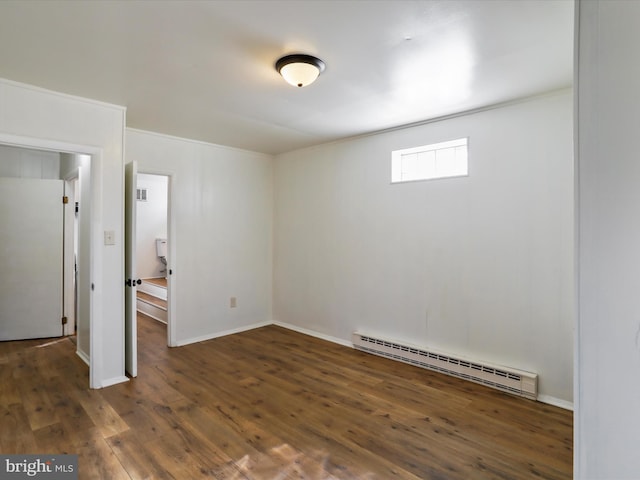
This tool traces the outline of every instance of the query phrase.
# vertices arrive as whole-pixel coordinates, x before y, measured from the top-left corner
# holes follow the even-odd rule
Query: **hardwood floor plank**
[[[485,387],[347,348],[274,326],[262,328],[179,348],[166,347],[166,326],[139,315],[139,376],[131,381],[100,390],[88,390],[88,367],[75,354],[75,345],[67,339],[0,343],[0,448],[3,453],[78,453],[80,478],[141,479],[188,479],[205,478],[244,480],[301,479],[403,479],[500,479],[521,480],[537,478],[564,480],[572,477],[572,412],[508,395]]]
[[[204,381],[202,372],[192,369],[185,372],[168,372],[168,383],[188,380],[189,384],[200,392],[198,400],[204,403],[213,402],[237,417],[252,420],[243,423],[246,433],[251,435],[257,424],[262,431],[278,432],[277,444],[270,443],[269,449],[287,444],[310,455],[324,449],[327,443],[331,443],[330,432],[306,432],[306,437],[299,434],[306,428],[306,420],[290,415],[283,421],[279,418],[283,410],[283,405],[287,405],[298,399],[285,399],[283,391],[269,386],[268,382],[258,381],[254,377],[237,378],[237,372],[243,369],[238,367],[238,363],[244,361],[237,359],[215,374],[217,381],[210,385],[205,383],[199,386]],[[334,468],[340,472],[340,478],[358,478],[371,473],[371,468],[362,471],[354,467],[353,457],[358,447],[345,448],[334,442],[332,456],[339,459]],[[385,474],[381,478],[412,478],[406,471],[403,476],[398,477],[395,467],[387,465],[376,467]],[[376,466],[381,460],[368,452],[359,452],[369,466]],[[234,383],[242,390],[230,395],[227,391]],[[267,371],[273,371],[272,366],[264,364]],[[247,364],[245,371],[251,371],[251,363]],[[337,452],[337,447],[348,453]],[[224,385],[223,389],[218,389],[217,385]],[[351,472],[348,468],[355,469],[357,473]],[[330,458],[328,464],[332,464]]]
[[[97,390],[84,390],[76,393],[79,402],[87,414],[102,434],[103,438],[107,438],[111,436],[128,430],[128,426],[109,403],[103,397],[101,391]]]
[[[1,421],[0,436],[0,452],[8,454],[13,454],[37,452],[37,444],[30,425],[28,416],[22,404],[12,404],[10,405],[0,405],[0,417]]]
[[[90,430],[90,438],[83,442],[73,445],[73,449],[74,453],[78,454],[78,478],[85,480],[101,480],[105,479],[116,480],[128,480],[131,478],[103,436],[102,432],[97,428]]]
[[[330,400],[336,388],[348,383],[341,380],[336,383],[336,378],[328,375],[326,371],[321,371],[322,375],[308,376],[309,372],[284,373],[278,370],[274,371],[275,367],[271,366],[266,369],[274,375],[264,381],[255,379],[251,382],[246,383],[246,387],[252,385],[257,386],[262,385],[264,389],[268,389],[270,385],[277,385],[281,390],[286,391],[287,382],[298,385],[307,386],[306,378],[312,378],[315,385],[308,385],[309,390],[301,390],[305,398],[299,398],[297,403],[305,407],[304,411],[300,409],[295,413],[301,417],[303,425],[307,424],[316,426],[323,425],[329,431],[333,430],[335,436],[339,431],[336,420],[342,415],[325,414],[321,411],[340,406],[341,400],[337,403]],[[430,476],[450,474],[451,467],[447,470],[431,471]],[[282,400],[277,400],[276,405],[267,413],[272,416],[277,415],[280,409],[277,405]],[[265,392],[259,396],[267,398],[274,398],[278,392]],[[353,454],[353,447],[361,442],[361,438],[354,438],[350,453]],[[346,425],[340,426],[346,428],[354,419],[349,417]],[[385,476],[393,475],[396,472],[384,471]],[[364,405],[360,404],[355,407],[361,411]],[[319,436],[328,433],[324,430],[322,433],[316,432]],[[267,362],[271,361],[264,356],[260,357]],[[459,406],[466,405],[470,402],[466,401]],[[316,398],[313,397],[319,391],[320,395]],[[372,424],[369,418],[366,423]],[[318,413],[313,419],[314,412]],[[382,457],[378,456],[377,462]],[[415,465],[409,466],[415,469]],[[370,440],[375,442],[376,438]]]
[[[146,441],[140,440],[134,431],[130,430],[112,436],[107,439],[107,442],[125,469],[131,479],[173,479],[180,480],[168,471],[160,467],[152,452],[147,448]]]
[[[40,428],[42,429],[34,431],[34,437],[39,448],[35,452],[44,452],[52,454],[66,454],[75,453],[68,450],[68,447],[74,444],[74,440],[70,430],[67,429],[62,422],[61,422]]]
[[[375,473],[387,476],[395,475],[399,467],[418,476],[427,471],[431,477],[449,474],[453,467],[433,468],[421,463],[423,458],[427,457],[424,450],[418,445],[428,439],[417,438],[412,442],[406,438],[421,435],[416,429],[397,429],[396,425],[385,425],[385,417],[376,417],[369,409],[355,408],[333,395],[330,391],[316,388],[305,391],[297,403],[305,407],[296,412],[303,430],[312,430],[318,435],[326,436],[331,435],[350,449],[350,456],[357,447],[369,455],[373,454],[374,460],[367,460]],[[383,449],[371,448],[381,441],[387,446]],[[266,382],[269,387],[273,383],[272,379]],[[399,448],[398,453],[393,452],[398,444]],[[442,445],[442,441],[436,443]]]
[[[280,442],[311,456],[318,456],[318,452],[325,452],[329,450],[331,454],[325,453],[323,456],[330,473],[333,469],[339,472],[341,478],[358,478],[375,470],[383,478],[397,478],[400,469],[365,450],[361,449],[354,443],[334,438],[336,433],[329,424],[325,425],[316,418],[311,418],[311,413],[319,409],[326,410],[328,404],[324,399],[314,404],[303,390],[292,395],[286,389],[269,382],[250,377],[240,382],[242,394],[237,396],[245,400],[243,401],[229,399],[232,408],[245,418],[249,418],[263,430],[277,432]],[[403,472],[401,478],[410,478],[409,472]],[[360,463],[368,466],[365,472],[359,467]],[[220,392],[220,397],[225,396],[224,392]],[[313,430],[310,425],[318,427]]]
[[[89,440],[86,433],[90,431],[96,426],[78,399],[78,395],[69,388],[70,383],[75,385],[79,379],[73,375],[69,375],[64,377],[56,376],[50,379],[49,390],[50,399],[60,419],[59,423],[68,437],[71,444],[74,444]],[[60,442],[60,446],[69,444],[66,442]],[[82,379],[86,382],[86,376]],[[88,389],[86,386],[82,390]],[[73,453],[69,451],[65,453]]]
[[[261,453],[261,445],[256,445],[253,441],[254,437],[264,435],[264,431],[258,431],[252,424],[250,433],[246,427],[241,431],[234,430],[228,423],[229,417],[220,412],[222,411],[193,404],[177,407],[176,413],[191,432],[198,438],[205,442],[213,442],[229,459],[237,459],[247,455],[256,455]]]
[[[21,394],[22,404],[28,417],[30,426],[32,430],[36,430],[46,426],[58,423],[59,419],[55,410],[50,401],[48,391],[46,384],[33,384],[21,383],[19,386]]]
[[[131,378],[129,382],[119,384],[102,391],[103,396],[120,416],[129,413],[134,413],[140,403],[146,399],[151,399],[158,404],[169,405],[178,402],[188,401],[188,399],[178,391],[173,388],[169,387],[161,375],[156,368],[149,368],[141,367],[139,370],[139,378]]]
[[[418,393],[420,393],[420,388],[415,385],[411,385],[409,389],[408,396],[405,397],[409,399],[408,401],[410,402],[414,401],[411,399],[414,398],[415,394],[414,390],[418,390]],[[401,398],[404,398],[404,396],[399,397],[398,395],[398,391],[394,391],[390,386],[387,386],[390,391],[391,389],[391,393],[389,394],[389,398],[390,398],[397,404]],[[441,420],[440,420],[442,424],[447,425],[445,424],[450,424],[454,423],[448,418],[441,413],[439,415]],[[563,463],[566,468],[567,464],[570,467],[570,462],[566,461],[571,458],[564,454]],[[517,440],[522,438],[522,436],[521,432],[517,432],[514,436]],[[489,395],[503,395],[499,392],[489,391],[491,392],[487,394]],[[297,384],[300,384],[304,382],[299,378],[298,378]],[[471,400],[467,400],[466,403],[467,407],[470,404]],[[535,451],[529,451],[528,454],[531,454],[536,453]],[[544,456],[548,454],[548,452],[543,452],[542,456]],[[524,473],[524,477],[525,479],[528,474],[529,473]],[[532,402],[527,402],[535,405],[539,405],[540,404],[535,404]],[[570,468],[569,469],[568,477],[570,477]],[[566,412],[564,416],[566,419],[567,417]],[[511,397],[505,397],[508,398],[511,400]],[[273,379],[269,380],[273,382]],[[569,428],[569,433],[570,431],[570,426]],[[495,460],[498,461],[498,459]],[[447,404],[446,402],[445,405]]]
[[[319,469],[317,464],[308,461],[303,455],[287,446],[284,446],[275,448],[267,454],[258,453],[253,455],[248,454],[235,461],[240,473],[245,477],[249,479],[284,478],[284,479],[303,478],[325,478],[330,477],[324,469]]]
[[[0,367],[0,405],[8,406],[9,405],[21,402],[21,396],[16,382],[12,381],[13,375],[12,369],[9,365],[9,355],[5,356],[7,363]]]

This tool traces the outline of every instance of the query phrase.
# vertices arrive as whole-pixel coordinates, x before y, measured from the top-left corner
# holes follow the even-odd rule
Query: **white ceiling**
[[[127,107],[127,126],[268,153],[278,153],[342,138],[403,125],[570,86],[572,81],[574,0],[509,0],[341,1],[337,0],[241,1],[5,1],[0,1],[0,77]],[[301,89],[290,86],[275,72],[274,63],[282,54],[311,53],[323,59],[328,67],[315,84]]]

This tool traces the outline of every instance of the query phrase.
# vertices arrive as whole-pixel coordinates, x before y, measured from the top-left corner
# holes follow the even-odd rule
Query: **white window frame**
[[[468,137],[406,149],[392,151],[391,174],[391,183],[402,183],[449,178],[463,177],[468,176]],[[450,160],[444,159],[444,155],[451,155],[451,149],[455,158],[454,162],[460,162],[456,165],[446,164]],[[438,152],[441,152],[440,166],[438,164]],[[423,156],[422,160],[418,155]]]

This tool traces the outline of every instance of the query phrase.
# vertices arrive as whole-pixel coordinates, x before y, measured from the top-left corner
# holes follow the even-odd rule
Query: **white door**
[[[0,340],[57,337],[62,335],[63,263],[63,180],[0,178]]]
[[[131,162],[125,166],[125,291],[125,370],[132,377],[137,377],[137,338],[136,299],[137,285],[141,282],[137,279],[136,264],[136,207],[137,163]]]

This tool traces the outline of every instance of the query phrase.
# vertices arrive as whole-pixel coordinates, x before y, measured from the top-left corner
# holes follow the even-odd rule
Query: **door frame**
[[[165,171],[161,169],[146,168],[138,163],[137,173],[142,174],[155,175],[167,177],[167,242],[168,246],[167,255],[167,286],[168,302],[167,307],[168,311],[167,328],[167,346],[172,347],[177,347],[176,322],[176,304],[174,292],[176,283],[175,278],[176,253],[175,216],[171,213],[175,211],[174,198],[172,192],[176,179],[176,173]]]
[[[68,204],[65,205],[64,215],[63,236],[63,311],[68,322],[64,325],[63,331],[63,335],[67,336],[75,334],[76,312],[75,304],[77,303],[75,292],[75,272],[77,260],[75,257],[75,240],[74,231],[76,219],[75,210],[75,204],[77,200],[75,197],[74,183],[79,181],[79,168],[76,168],[72,173],[64,178],[64,194],[68,199]]]
[[[102,217],[98,209],[101,205],[100,201],[102,197],[102,163],[103,149],[98,147],[64,142],[46,139],[20,136],[0,132],[0,144],[17,147],[64,153],[89,155],[91,168],[89,189],[91,197],[91,202],[89,216],[90,221],[89,262],[90,281],[93,286],[95,279],[102,277],[102,256],[96,253],[101,252],[101,243]],[[103,357],[102,353],[101,334],[103,322],[102,313],[103,298],[100,289],[90,290],[89,306],[90,315],[89,322],[90,337],[89,368],[89,388],[100,388],[103,368],[102,361]],[[86,362],[84,356],[78,355]]]

